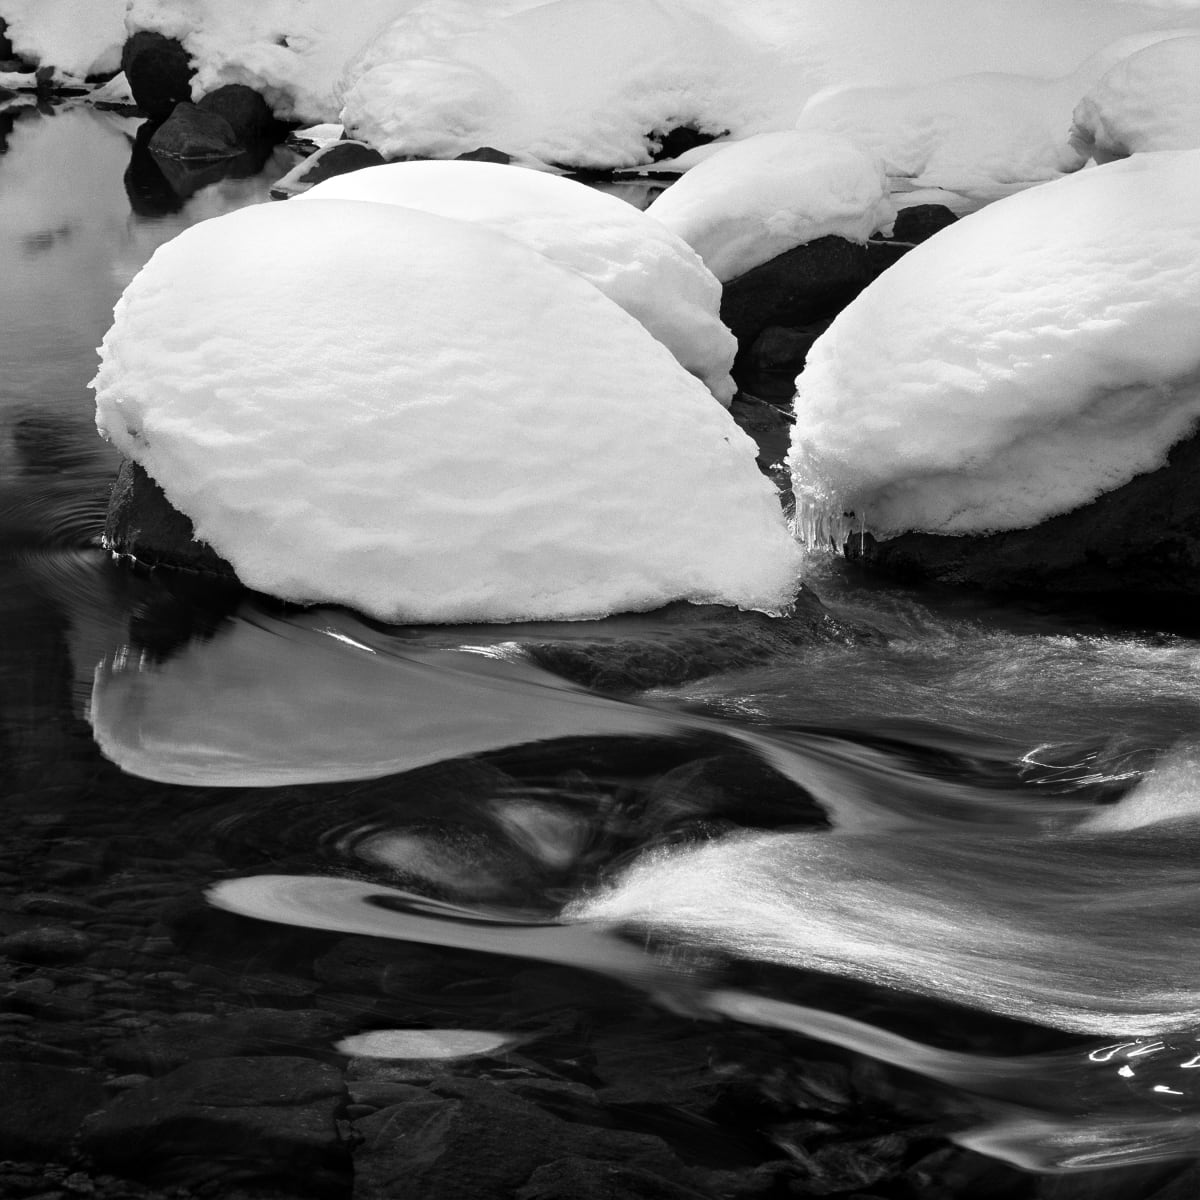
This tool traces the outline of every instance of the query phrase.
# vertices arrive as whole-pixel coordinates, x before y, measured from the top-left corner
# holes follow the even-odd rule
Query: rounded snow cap
[[[483,162],[427,160],[380,165],[337,176],[314,186],[296,199],[334,199],[370,201],[400,205],[480,224],[514,238],[591,282],[644,325],[661,343],[727,407],[736,389],[729,373],[737,350],[736,340],[720,321],[721,286],[690,246],[660,223],[620,199],[566,178],[520,167]]]
[[[478,226],[388,204],[332,201],[252,207],[196,225],[158,250],[118,301],[95,381],[99,429],[148,472],[247,586],[293,601],[341,603],[390,621],[444,622],[587,618],[684,599],[780,612],[794,597],[800,552],[787,531],[773,486],[756,470],[754,444],[641,325],[586,282],[512,239]]]
[[[1082,505],[1163,463],[1171,446],[1195,429],[1200,412],[1200,150],[1137,155],[1026,190],[976,212],[915,248],[849,304],[811,349],[798,386],[790,462],[800,506],[836,520],[847,511],[876,532],[980,533],[1027,527]]]

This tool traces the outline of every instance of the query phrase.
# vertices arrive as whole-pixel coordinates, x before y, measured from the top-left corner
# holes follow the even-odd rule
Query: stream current
[[[759,649],[705,677],[666,688],[591,690],[549,668],[530,645],[574,645],[599,658],[668,642],[677,629],[654,614],[572,625],[386,628],[336,609],[297,610],[116,564],[97,544],[116,456],[95,434],[88,383],[115,298],[155,247],[192,222],[257,201],[290,163],[283,152],[237,179],[167,178],[130,156],[138,122],[81,108],[0,113],[0,755],[7,844],[0,880],[12,898],[80,889],[91,910],[117,885],[186,909],[186,920],[155,919],[149,936],[172,940],[169,970],[189,991],[281,972],[308,978],[334,934],[366,935],[398,958],[420,943],[450,981],[438,995],[415,983],[408,1025],[445,1040],[465,1022],[518,1048],[523,1070],[562,1068],[561,1000],[620,1009],[623,1029],[766,1030],[775,1055],[889,1064],[940,1114],[933,1134],[1024,1171],[1106,1171],[1200,1155],[1200,641],[1188,630],[871,584],[841,561],[814,555],[807,579],[838,616],[873,635]],[[96,942],[94,984],[145,924],[76,920]],[[387,1007],[365,1002],[350,1023],[356,1037],[404,1024]],[[101,1063],[110,1030],[100,1003],[74,1054]],[[519,1001],[494,982],[505,969],[550,988]],[[8,966],[6,981],[55,976],[55,967]],[[2,913],[5,933],[27,926],[27,899]],[[775,1067],[736,1066],[761,1083]],[[344,1007],[356,981],[334,980]]]

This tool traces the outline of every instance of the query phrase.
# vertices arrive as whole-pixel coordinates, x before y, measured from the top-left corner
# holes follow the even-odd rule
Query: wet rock
[[[104,534],[104,545],[119,553],[129,555],[148,565],[180,568],[230,580],[236,579],[232,567],[206,544],[195,539],[191,521],[168,503],[159,486],[137,463],[127,460],[122,463],[110,497]]]
[[[66,926],[48,925],[25,930],[0,938],[0,955],[23,962],[42,964],[59,964],[77,961],[86,956],[93,946],[93,941],[87,934]]]
[[[574,636],[553,640],[520,640],[524,650],[540,665],[572,681],[616,695],[658,686],[672,686],[718,672],[759,663],[798,646],[835,641],[854,641],[871,636],[833,615],[810,590],[800,589],[792,616],[778,618],[711,605],[672,604],[651,614],[622,616],[571,631]]]
[[[0,61],[10,60],[14,58],[14,48],[10,39],[7,34],[7,22],[4,17],[0,17]]]
[[[155,155],[164,158],[186,160],[209,160],[234,158],[244,151],[233,128],[226,119],[217,112],[207,110],[189,102],[181,102],[175,106],[170,115],[150,136],[149,149]]]
[[[333,1058],[332,1044],[350,1031],[349,1022],[323,1010],[296,1010],[261,1008],[207,1021],[203,1024],[171,1027],[135,1037],[108,1048],[104,1057],[109,1064],[122,1071],[158,1074],[196,1060],[273,1054],[283,1051],[289,1054]]]
[[[1166,466],[1138,477],[1082,507],[1029,528],[987,535],[957,536],[909,533],[882,540],[854,535],[843,548],[847,556],[899,578],[1006,592],[1050,592],[1155,598],[1164,610],[1177,607],[1184,611],[1200,590],[1200,435],[1194,435],[1172,448]]]
[[[127,39],[122,52],[121,68],[126,75],[130,89],[139,108],[153,120],[165,120],[177,104],[191,99],[191,81],[194,71],[189,54],[177,39],[166,37],[160,33],[142,30]]]
[[[657,1174],[635,1168],[601,1163],[576,1157],[557,1160],[538,1168],[515,1194],[517,1200],[701,1200],[711,1194],[668,1180]]]
[[[381,164],[385,161],[378,151],[363,142],[355,140],[340,140],[318,149],[298,164],[271,187],[270,194],[273,199],[285,199],[298,194],[327,179],[367,167]]]
[[[82,1146],[101,1167],[155,1183],[197,1184],[231,1180],[285,1183],[299,1195],[345,1195],[348,1159],[336,1122],[345,1097],[340,1072],[328,1065],[296,1057],[240,1057],[194,1062],[146,1085],[122,1093],[86,1123]]]
[[[831,319],[822,319],[800,327],[771,325],[762,331],[739,359],[736,370],[739,385],[757,397],[779,404],[791,403],[795,390],[795,378],[803,370],[808,353],[814,343],[830,325]]]
[[[26,1062],[0,1062],[0,1154],[7,1158],[54,1159],[70,1147],[86,1116],[103,1105],[107,1097],[99,1076],[94,1072]]]
[[[270,107],[259,93],[244,84],[229,84],[218,88],[202,97],[195,106],[203,111],[221,117],[231,128],[237,142],[243,146],[259,141],[271,140],[277,137],[280,127]]]
[[[6,87],[0,86],[0,102],[16,99],[18,95],[18,93]]]
[[[726,283],[721,301],[721,319],[732,330],[742,348],[747,350],[760,333],[770,325],[801,326],[834,316],[868,284],[873,276],[868,247],[831,235],[794,248]]]
[[[900,209],[898,213],[890,236],[892,240],[912,244],[918,244],[928,239],[941,230],[955,223],[958,219],[955,213],[944,205],[932,204],[921,204]]]
[[[355,1132],[364,1139],[355,1152],[355,1200],[389,1200],[398,1195],[420,1196],[424,1200],[474,1200],[478,1197],[508,1195],[527,1182],[538,1168],[573,1155],[600,1163],[614,1163],[667,1174],[685,1170],[659,1139],[642,1134],[598,1128],[559,1119],[498,1085],[482,1080],[442,1079],[429,1090],[413,1088],[408,1098],[356,1123]]]

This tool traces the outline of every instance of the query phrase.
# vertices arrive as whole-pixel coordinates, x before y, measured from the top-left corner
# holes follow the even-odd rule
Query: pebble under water
[[[838,560],[813,558],[809,580],[843,624],[765,633],[696,609],[568,625],[387,628],[335,609],[299,610],[114,562],[96,544],[115,459],[94,433],[87,383],[114,298],[152,249],[191,221],[264,199],[286,156],[239,180],[163,175],[137,146],[135,122],[78,108],[0,112],[0,356],[0,1196],[657,1197],[1188,1197],[1200,1186],[1200,971],[1197,633],[875,585]]]

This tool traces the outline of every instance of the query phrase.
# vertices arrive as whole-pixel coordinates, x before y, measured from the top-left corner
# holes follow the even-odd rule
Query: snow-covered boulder
[[[911,251],[848,306],[813,347],[798,383],[791,465],[799,502],[816,527],[850,512],[868,529],[884,535],[912,529],[954,535],[1023,528],[1082,505],[1163,464],[1171,447],[1192,432],[1200,412],[1200,150],[1136,156],[1021,192],[967,217]]]
[[[1073,112],[1073,136],[1101,162],[1143,151],[1194,149],[1200,147],[1200,36],[1185,36],[1159,41],[1132,54],[1114,65],[1081,100]]]
[[[687,244],[656,221],[621,200],[565,178],[517,167],[484,162],[424,161],[377,166],[331,178],[297,197],[306,200],[343,199],[391,203],[471,222],[513,237],[593,284],[643,324],[726,407],[735,391],[729,374],[738,345],[719,319],[721,286]]]
[[[647,211],[694,248],[718,279],[728,281],[798,245],[833,235],[862,243],[896,215],[887,195],[886,179],[879,163],[849,140],[820,133],[781,130],[733,142],[709,154],[652,203]]]
[[[643,164],[653,157],[654,136],[683,124],[711,134],[725,131],[728,112],[739,109],[730,63],[752,64],[759,53],[704,7],[677,0],[555,0],[513,12],[517,6],[421,5],[383,32],[345,72],[341,118],[349,132],[377,147],[388,159],[404,156],[452,157],[485,144],[564,166],[606,168]]]
[[[14,53],[29,62],[40,66],[55,67],[61,75],[77,79],[114,72],[118,69],[125,35],[125,0],[1,0],[0,5],[0,23]]]
[[[157,251],[119,300],[95,381],[99,429],[160,484],[167,498],[248,586],[294,601],[343,603],[384,620],[443,622],[576,618],[655,607],[677,598],[779,612],[789,606],[797,584],[799,553],[784,524],[774,487],[757,471],[754,446],[704,388],[637,322],[590,284],[515,240],[481,226],[392,205],[330,200],[253,207],[194,226]]]
[[[1011,192],[1080,168],[1087,159],[1069,138],[1070,112],[1079,91],[1071,78],[1050,80],[1012,74],[988,73],[905,87],[834,87],[814,96],[802,111],[796,126],[803,131],[831,133],[851,140],[880,159],[893,187],[899,190],[938,189],[959,197],[967,208],[990,202]]]

